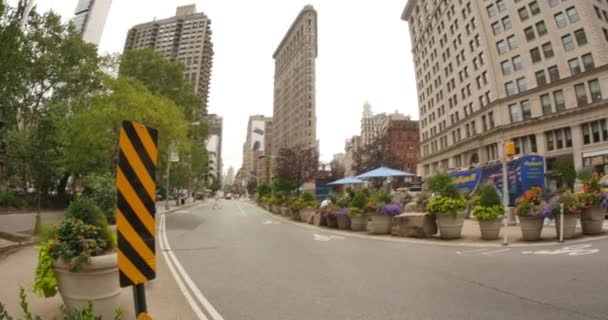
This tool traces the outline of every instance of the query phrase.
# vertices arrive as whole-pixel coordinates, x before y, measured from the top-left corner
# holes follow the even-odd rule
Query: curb
[[[162,214],[168,214],[176,212],[181,210],[188,209],[195,207],[204,203],[204,201],[200,201],[202,202],[198,202],[187,204],[182,205],[178,207],[175,207],[173,208],[158,214],[164,215]]]
[[[254,203],[248,202],[253,206],[276,220],[280,220],[303,228],[341,236],[397,243],[404,243],[422,245],[450,247],[488,248],[522,248],[552,246],[562,246],[599,240],[608,239],[608,235],[598,236],[566,241],[564,243],[560,243],[556,240],[550,242],[532,243],[510,243],[506,246],[499,243],[467,242],[443,242],[447,240],[435,239],[437,240],[427,240],[403,237],[396,237],[388,235],[369,235],[362,233],[343,231],[327,228],[323,228],[291,220],[280,215],[274,214],[258,206]]]

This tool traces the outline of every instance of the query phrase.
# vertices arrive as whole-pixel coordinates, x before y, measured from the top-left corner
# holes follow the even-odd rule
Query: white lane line
[[[493,254],[507,251],[512,250],[509,248],[504,249],[496,250],[482,253],[480,254],[488,256]]]
[[[238,203],[236,205],[240,211],[243,216],[247,216],[247,215],[243,209],[242,209]]]
[[[160,232],[160,245],[161,251],[171,273],[182,293],[185,297],[194,312],[199,320],[209,320],[202,311],[188,290],[185,286],[181,278],[178,274],[173,265],[173,263],[167,253],[167,249],[165,245],[166,238],[165,225],[165,215],[162,215],[161,218],[159,234]]]
[[[457,251],[456,254],[461,255],[466,255],[466,254],[479,252],[488,250],[490,249],[484,248],[480,248],[482,249],[478,249],[463,251]]]
[[[190,289],[206,311],[211,316],[212,320],[225,320],[205,297],[194,283],[177,258],[173,253],[169,244],[168,240],[166,236],[166,232],[163,232],[163,240],[165,241],[166,251],[180,274]],[[163,218],[162,222],[163,222],[162,228],[165,230],[164,224],[165,220]],[[200,318],[204,320],[208,318]]]

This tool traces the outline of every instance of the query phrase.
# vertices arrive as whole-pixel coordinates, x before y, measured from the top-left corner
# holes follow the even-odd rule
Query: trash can
[[[184,205],[185,203],[185,199],[182,198],[181,201],[181,205]]]

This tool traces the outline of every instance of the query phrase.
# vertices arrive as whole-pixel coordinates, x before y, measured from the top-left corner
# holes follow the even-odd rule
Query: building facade
[[[311,5],[307,5],[302,9],[275,51],[273,55],[275,62],[274,89],[273,122],[273,144],[272,153],[276,158],[281,148],[299,145],[318,148],[316,137],[316,104],[315,81],[315,60],[317,56],[317,13]]]
[[[207,178],[208,184],[212,184],[214,182],[220,183],[222,174],[220,162],[219,141],[219,136],[211,134],[206,143],[206,147],[208,159],[208,171],[209,177]]]
[[[209,134],[212,136],[217,136],[217,145],[218,143],[217,150],[217,160],[216,164],[220,173],[223,172],[222,143],[223,145],[223,118],[216,114],[208,114],[207,117],[208,126],[209,130]]]
[[[75,15],[72,21],[77,30],[82,36],[84,40],[95,45],[99,45],[107,18],[111,5],[111,0],[79,0],[76,6]]]
[[[231,165],[228,169],[223,181],[225,185],[231,186],[234,184],[235,180],[235,174],[234,169]]]
[[[242,170],[246,177],[243,177],[248,181],[259,181],[259,183],[269,183],[271,178],[270,166],[272,155],[272,130],[273,118],[261,115],[254,115],[249,118],[247,129],[246,140],[243,146],[243,159]]]
[[[407,119],[391,119],[388,126],[389,146],[390,152],[395,155],[401,167],[393,169],[403,170],[410,173],[417,174],[417,166],[419,159],[419,125],[418,121]]]
[[[355,136],[350,137],[352,138],[346,140],[345,145],[344,154],[344,158],[345,176],[355,176],[357,173],[354,168],[355,154],[362,146],[362,140],[361,136]]]
[[[552,0],[514,1],[503,0],[485,1],[408,0],[401,18],[408,22],[416,75],[420,118],[420,132],[423,174],[427,176],[440,171],[460,168],[501,159],[505,155],[503,146],[506,141],[515,141],[517,154],[539,154],[544,156],[546,169],[550,171],[556,158],[564,157],[572,160],[576,169],[591,167],[605,172],[608,164],[608,103],[606,99],[608,92],[608,49],[608,3],[599,0],[569,1]]]
[[[214,53],[211,38],[211,20],[203,13],[197,13],[195,5],[179,6],[176,11],[176,16],[170,18],[139,24],[131,28],[128,32],[125,44],[124,51],[147,48],[151,48],[164,55],[166,59],[173,61],[181,61],[185,67],[185,76],[191,80],[196,94],[202,98],[202,104],[195,114],[195,119],[202,119],[207,113],[207,107],[212,66]]]

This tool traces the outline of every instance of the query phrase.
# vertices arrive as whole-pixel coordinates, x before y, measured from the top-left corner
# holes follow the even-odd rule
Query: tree
[[[400,159],[391,151],[390,144],[390,136],[386,134],[375,139],[371,142],[355,151],[353,157],[353,169],[359,174],[383,166],[393,168],[400,168]]]
[[[304,183],[314,180],[316,178],[318,166],[318,155],[316,148],[300,145],[289,148],[281,148],[279,151],[276,176],[294,183],[299,187]]]
[[[571,157],[561,157],[556,159],[554,164],[553,173],[558,174],[557,178],[561,187],[573,188],[576,178],[576,173],[573,160]]]
[[[345,167],[343,163],[335,159],[330,162],[331,179],[338,180],[344,178],[345,174]]]

